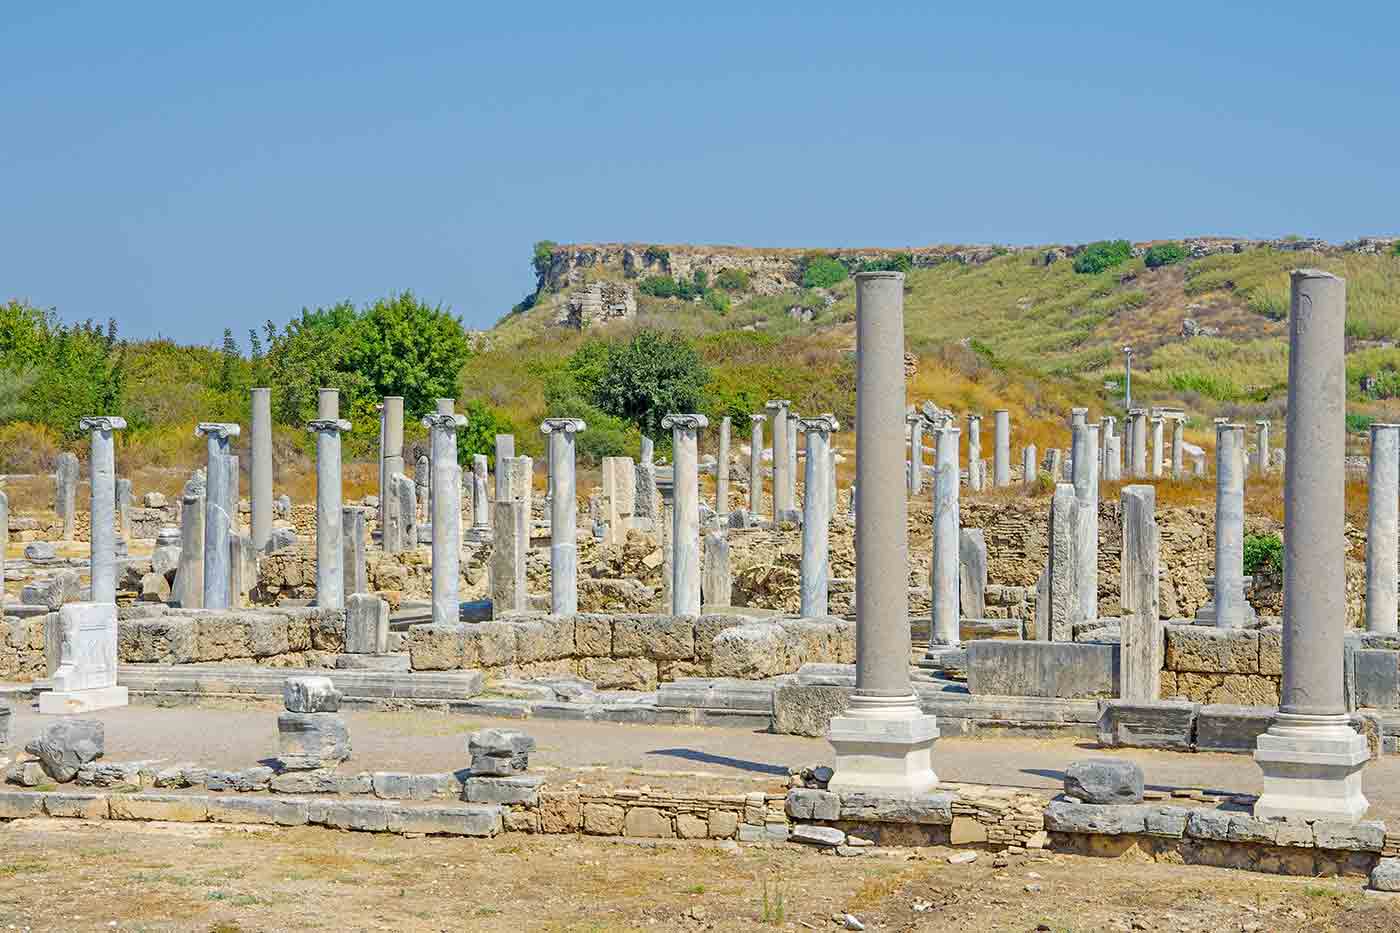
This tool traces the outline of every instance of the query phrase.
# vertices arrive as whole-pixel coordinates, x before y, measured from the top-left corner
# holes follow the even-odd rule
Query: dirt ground
[[[666,930],[843,930],[848,912],[869,930],[1004,931],[1400,931],[1400,901],[1362,893],[1362,879],[1295,879],[1212,869],[1054,855],[997,867],[988,852],[971,864],[949,865],[947,849],[879,851],[860,858],[841,858],[801,847],[735,848],[511,835],[488,841],[210,825],[23,820],[0,827],[0,921],[6,930],[158,930],[230,933],[279,930],[546,931],[569,933]]]

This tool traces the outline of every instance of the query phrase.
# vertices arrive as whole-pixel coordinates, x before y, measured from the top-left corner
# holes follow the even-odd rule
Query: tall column
[[[1164,430],[1164,416],[1160,413],[1154,413],[1151,418],[1152,431],[1151,476],[1158,477],[1163,476]]]
[[[240,425],[221,423],[199,423],[195,434],[205,436],[207,444],[206,489],[203,552],[203,609],[229,609],[232,601],[230,551],[227,540],[234,526],[232,515],[237,503],[229,503],[230,439],[240,436]]]
[[[767,418],[760,414],[752,414],[751,419],[751,431],[749,473],[749,511],[755,519],[762,513],[763,475],[762,468],[762,455],[764,447],[764,437],[763,426]]]
[[[272,455],[272,424],[269,388],[254,388],[250,390],[251,400],[251,452],[250,487],[251,533],[253,548],[259,552],[265,550],[271,538],[272,524],[273,473]]]
[[[1179,412],[1173,419],[1173,431],[1171,453],[1173,479],[1178,480],[1184,478],[1184,447],[1185,415]]]
[[[1074,618],[1084,621],[1095,621],[1098,616],[1098,513],[1099,479],[1097,457],[1099,425],[1089,425],[1085,419],[1074,423],[1072,439],[1072,477],[1076,498],[1074,558],[1074,583],[1078,610]]]
[[[798,508],[797,484],[798,468],[798,443],[797,436],[799,415],[789,409],[787,416],[787,433],[788,437],[787,452],[787,469],[785,475],[788,486],[788,496],[789,508],[795,512]]]
[[[1155,486],[1148,484],[1124,486],[1120,493],[1122,530],[1122,545],[1120,565],[1121,635],[1120,698],[1131,702],[1154,703],[1160,698],[1160,674],[1163,662],[1163,639],[1160,620],[1159,593],[1159,531],[1155,521]]]
[[[473,482],[472,491],[473,513],[473,528],[482,529],[489,527],[490,522],[489,517],[490,513],[487,496],[488,458],[483,454],[475,454],[473,458]]]
[[[961,432],[957,426],[951,425],[933,429],[935,436],[935,472],[933,490],[933,529],[931,579],[931,631],[927,658],[934,659],[939,656],[938,648],[959,645],[961,641],[960,632],[959,580],[960,530],[958,449]]]
[[[905,421],[909,428],[909,465],[907,474],[909,492],[911,496],[917,495],[921,492],[923,475],[923,430],[924,420],[922,415],[916,410],[905,415]]]
[[[1100,475],[1107,478],[1106,458],[1109,438],[1113,436],[1116,420],[1113,416],[1103,415],[1100,419],[1100,445],[1098,455]]]
[[[1215,555],[1213,604],[1215,625],[1224,628],[1242,627],[1253,621],[1255,614],[1244,594],[1243,548],[1244,542],[1245,450],[1244,427],[1237,424],[1217,423],[1217,480],[1215,522]]]
[[[3,617],[3,607],[5,603],[4,587],[6,570],[6,562],[9,543],[9,501],[6,493],[0,488],[0,617]]]
[[[432,622],[441,624],[456,623],[460,618],[460,602],[459,593],[461,534],[460,470],[457,461],[457,430],[467,426],[467,417],[443,409],[452,407],[452,400],[440,400],[436,411],[422,418],[422,423],[429,431],[431,456],[432,515],[431,560]]]
[[[1256,420],[1258,455],[1256,459],[1256,471],[1259,476],[1267,475],[1270,471],[1271,463],[1270,430],[1271,422],[1266,419]]]
[[[397,396],[387,396],[383,398],[382,425],[382,439],[383,457],[380,492],[381,516],[385,515],[384,510],[398,505],[394,502],[393,475],[405,473],[403,450],[404,398]]]
[[[904,276],[896,272],[869,272],[856,274],[857,415],[856,598],[857,632],[855,689],[845,713],[832,719],[828,736],[835,752],[835,769],[827,789],[837,793],[865,790],[883,793],[921,794],[938,784],[932,765],[932,747],[938,735],[935,717],[924,714],[910,685],[908,596],[907,499],[900,479],[904,458],[903,416],[905,401],[903,297]]]
[[[729,515],[729,463],[731,419],[728,415],[721,418],[719,429],[718,454],[716,480],[716,502],[715,511],[722,521]]]
[[[1023,487],[1027,489],[1033,488],[1038,482],[1039,468],[1036,445],[1028,444],[1023,449]]]
[[[124,418],[113,416],[92,416],[79,419],[79,429],[90,432],[91,453],[90,458],[91,497],[90,518],[90,563],[91,601],[95,603],[116,603],[116,487],[114,445],[114,431],[123,429],[127,426]]]
[[[791,401],[784,399],[773,399],[764,404],[771,418],[772,456],[773,520],[777,523],[792,506],[792,501],[789,495],[790,488],[786,475],[788,464],[787,448],[788,444],[787,417]]]
[[[341,443],[340,432],[350,430],[350,423],[339,418],[338,389],[320,388],[318,395],[318,417],[308,424],[308,430],[316,435],[317,459],[316,606],[335,610],[344,608],[343,571],[341,565],[343,553]]]
[[[980,428],[982,416],[977,414],[968,414],[968,467],[969,487],[970,491],[981,491],[983,486],[982,464],[981,459]]]
[[[994,486],[1001,487],[1010,485],[1010,434],[1009,411],[1004,409],[994,410],[994,451],[993,464]]]
[[[1122,437],[1114,435],[1107,438],[1104,442],[1103,478],[1108,481],[1119,481],[1122,477],[1122,452],[1121,447]]]
[[[549,418],[542,423],[541,430],[547,437],[550,469],[553,474],[553,496],[551,500],[551,612],[556,615],[572,615],[578,612],[577,583],[577,553],[576,542],[577,508],[575,462],[575,434],[586,429],[584,420],[571,418]]]
[[[1371,632],[1395,634],[1397,629],[1397,551],[1400,541],[1397,531],[1397,512],[1400,508],[1400,424],[1374,424],[1370,425],[1370,452],[1368,494],[1368,515],[1366,561],[1366,629]]]
[[[1346,280],[1313,269],[1292,272],[1285,475],[1285,555],[1282,676],[1280,712],[1266,733],[1259,737],[1255,757],[1263,773],[1263,792],[1253,810],[1256,818],[1359,819],[1369,806],[1361,787],[1361,771],[1369,757],[1367,741],[1349,725],[1343,686],[1344,629],[1346,624],[1344,522],[1345,389],[1344,332]]]
[[[697,432],[708,425],[708,419],[702,414],[667,414],[662,421],[662,427],[672,429],[673,445],[672,605],[670,611],[675,615],[699,615],[701,604]]]
[[[1148,476],[1147,461],[1148,440],[1147,421],[1147,413],[1145,409],[1133,409],[1128,412],[1132,430],[1131,453],[1131,475],[1136,478],[1144,478]]]
[[[800,427],[806,434],[805,495],[803,507],[802,547],[800,571],[800,612],[803,617],[827,616],[829,604],[829,554],[828,523],[833,504],[828,500],[831,486],[829,472],[832,466],[830,454],[830,433],[840,428],[833,414],[824,414],[814,418],[801,419]]]
[[[507,481],[503,464],[504,460],[515,457],[515,449],[514,436],[510,434],[497,434],[495,438],[496,486],[496,500],[500,501],[510,498],[507,488]],[[530,519],[528,514],[526,518],[527,524]]]

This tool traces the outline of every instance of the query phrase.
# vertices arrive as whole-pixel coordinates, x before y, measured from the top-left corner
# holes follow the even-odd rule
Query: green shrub
[[[541,240],[534,244],[532,260],[532,265],[538,277],[543,277],[547,272],[552,261],[552,255],[558,244],[550,240]]]
[[[1275,533],[1264,535],[1246,534],[1243,544],[1243,562],[1245,574],[1253,575],[1262,572],[1280,574],[1283,570],[1283,544],[1279,535]]]
[[[644,262],[648,265],[655,263],[669,269],[670,254],[668,250],[657,246],[648,246],[643,254]]]
[[[913,267],[912,253],[898,253],[893,256],[861,262],[855,271],[860,272],[871,272],[894,271],[908,273]]]
[[[717,287],[731,292],[742,292],[748,289],[750,282],[750,274],[747,270],[739,269],[724,269],[716,277],[715,283]]]
[[[1398,240],[1393,244],[1392,254],[1400,258],[1400,240]]]
[[[829,288],[846,279],[848,275],[847,268],[835,259],[828,256],[815,256],[809,258],[805,264],[803,275],[803,286],[809,288]]]
[[[1075,257],[1073,268],[1076,273],[1087,274],[1096,274],[1121,264],[1132,257],[1132,245],[1126,240],[1121,240],[1101,241],[1090,244]]]
[[[493,407],[478,398],[472,398],[465,403],[463,414],[468,418],[467,428],[457,430],[457,456],[459,464],[469,468],[474,454],[485,454],[494,471],[495,440],[496,434],[514,434],[515,428],[510,419]]]
[[[659,298],[672,298],[677,297],[679,290],[679,283],[670,276],[656,275],[643,278],[638,285],[638,289],[642,294]]]
[[[1239,387],[1226,375],[1190,371],[1180,373],[1175,373],[1168,377],[1168,385],[1175,390],[1185,392],[1193,392],[1201,396],[1223,402],[1236,401],[1243,395]]]
[[[717,289],[711,289],[705,292],[704,301],[713,310],[720,314],[726,314],[730,308],[730,299],[726,293]]]
[[[1370,383],[1367,393],[1370,397],[1380,399],[1387,399],[1400,397],[1400,372],[1388,369],[1379,371],[1370,377]]]
[[[1149,248],[1144,257],[1145,264],[1149,268],[1157,268],[1183,261],[1187,258],[1187,251],[1180,243],[1172,242],[1157,244]]]
[[[563,373],[555,373],[545,397],[551,410],[568,411],[574,397],[581,398],[605,414],[629,422],[652,437],[662,437],[661,419],[667,414],[706,411],[706,388],[711,374],[696,349],[681,336],[644,329],[623,344],[609,344],[599,340],[588,341],[568,360]]]
[[[1345,417],[1345,426],[1347,433],[1358,434],[1368,434],[1371,424],[1375,422],[1376,417],[1372,415],[1353,413],[1348,412]]]

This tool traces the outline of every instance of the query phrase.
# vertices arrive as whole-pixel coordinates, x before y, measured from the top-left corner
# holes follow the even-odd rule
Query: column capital
[[[334,432],[338,433],[351,430],[351,423],[343,419],[315,419],[307,422],[307,430],[311,433]]]
[[[1263,427],[1267,427],[1271,426],[1271,421],[1268,419],[1260,419],[1255,421],[1256,426]]]
[[[674,412],[663,417],[661,426],[668,429],[695,430],[707,427],[709,423],[707,418],[702,414],[689,413],[683,414]]]
[[[966,416],[970,424],[971,423],[980,423],[984,416],[976,413],[970,413]]]
[[[792,401],[788,399],[770,399],[764,403],[765,409],[770,410],[788,409],[792,406]]]
[[[768,419],[768,415],[760,413],[758,414],[750,414],[750,419],[752,424],[760,424],[765,423]]]
[[[546,418],[541,424],[540,429],[542,434],[548,435],[554,433],[574,434],[586,430],[587,424],[582,418]]]
[[[436,412],[425,415],[420,419],[423,426],[430,429],[437,428],[443,429],[450,428],[456,429],[466,427],[469,422],[467,416],[459,414]],[[346,429],[350,426],[346,422]]]
[[[805,432],[816,432],[828,434],[841,428],[833,413],[824,413],[815,417],[798,419],[798,430]]]
[[[1128,410],[1128,415],[1135,418],[1140,417],[1144,417],[1148,414],[1147,409],[1141,408],[1133,408]]]
[[[953,422],[933,427],[931,429],[935,435],[942,435],[950,433],[955,436],[960,436],[961,428]]]
[[[107,432],[125,429],[127,425],[125,419],[119,416],[86,416],[79,419],[79,429],[86,431],[98,431]]]
[[[223,440],[239,437],[242,429],[238,423],[224,423],[202,422],[197,424],[195,431],[196,436],[211,436]]]

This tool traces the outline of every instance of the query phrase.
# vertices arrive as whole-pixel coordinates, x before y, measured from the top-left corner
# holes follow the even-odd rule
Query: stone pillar
[[[1256,459],[1256,473],[1261,476],[1267,475],[1270,471],[1271,462],[1270,430],[1271,422],[1266,419],[1256,420],[1258,455]]]
[[[238,424],[212,423],[199,423],[195,434],[205,436],[207,443],[206,488],[203,551],[203,609],[229,609],[232,601],[230,554],[228,539],[234,527],[232,515],[237,503],[229,503],[230,440],[239,436],[241,430]]]
[[[707,417],[699,414],[667,414],[662,421],[662,427],[672,429],[673,449],[672,602],[671,609],[672,615],[699,615],[701,603],[697,432],[708,425]]]
[[[1108,440],[1114,436],[1116,420],[1113,416],[1104,415],[1100,417],[1100,436],[1099,461],[1100,476],[1106,478],[1108,474],[1107,466]]]
[[[454,624],[460,620],[460,587],[461,515],[459,467],[457,461],[457,430],[467,426],[467,417],[441,409],[452,406],[452,400],[439,400],[438,410],[422,418],[422,424],[429,430],[432,468],[432,530],[431,551],[432,621],[438,624]]]
[[[478,529],[484,529],[490,526],[490,511],[487,496],[488,466],[488,457],[483,454],[475,454],[473,458],[472,500],[473,504],[473,528]]]
[[[969,487],[970,491],[981,491],[983,487],[983,479],[981,465],[980,424],[983,416],[975,414],[968,414],[968,467]]]
[[[906,413],[905,420],[908,426],[909,440],[909,465],[907,473],[909,494],[912,496],[918,495],[922,491],[923,468],[923,430],[924,420],[922,415],[917,411]]]
[[[529,522],[524,501],[519,499],[498,499],[493,505],[493,548],[491,556],[491,588],[494,614],[498,617],[505,613],[526,611],[530,607],[526,585],[525,561],[529,545]],[[498,483],[501,475],[500,461],[498,461]]]
[[[260,552],[266,549],[271,537],[272,525],[273,474],[272,451],[272,421],[269,388],[254,388],[250,390],[251,400],[251,432],[250,501],[252,546]]]
[[[1077,596],[1077,611],[1075,621],[1091,622],[1098,618],[1098,497],[1099,481],[1097,460],[1094,453],[1097,449],[1099,427],[1081,421],[1075,424],[1072,444],[1073,482],[1077,507],[1074,555],[1075,589]]]
[[[1164,644],[1159,605],[1159,531],[1155,521],[1155,487],[1149,484],[1125,486],[1120,493],[1122,528],[1122,549],[1120,562],[1121,634],[1120,698],[1131,702],[1154,703],[1160,699],[1160,674],[1163,663]]]
[[[904,795],[925,793],[938,783],[932,764],[932,747],[938,735],[935,717],[924,714],[910,683],[907,566],[907,498],[899,481],[904,455],[902,418],[905,402],[903,305],[904,276],[894,271],[856,274],[857,389],[856,394],[858,442],[856,528],[856,686],[845,713],[832,719],[828,736],[835,752],[835,769],[827,789],[836,793],[859,791]],[[999,438],[999,481],[1007,470],[1008,454]]]
[[[0,610],[2,610],[5,603],[5,594],[4,587],[6,571],[6,564],[9,541],[9,503],[7,494],[0,489]],[[0,611],[0,617],[3,617],[3,611]]]
[[[829,552],[828,523],[833,506],[828,500],[831,486],[828,472],[831,468],[830,434],[840,427],[833,414],[824,414],[815,418],[802,419],[801,427],[806,433],[805,495],[803,506],[802,546],[800,570],[800,614],[804,617],[826,616],[828,612],[829,578]]]
[[[1344,629],[1346,624],[1344,513],[1345,398],[1344,323],[1346,299],[1345,280],[1321,271],[1301,270],[1292,272],[1285,475],[1286,518],[1281,701],[1279,715],[1257,742],[1255,758],[1263,773],[1263,791],[1254,808],[1256,818],[1359,819],[1369,806],[1361,788],[1361,771],[1369,757],[1366,739],[1354,731],[1348,720],[1343,684]]]
[[[786,479],[788,484],[788,501],[790,505],[790,510],[795,513],[799,508],[797,492],[797,486],[799,450],[797,436],[799,415],[789,410],[787,418],[787,430],[788,434]]]
[[[350,423],[339,418],[338,389],[322,388],[318,394],[318,418],[308,423],[308,430],[316,435],[317,458],[316,605],[322,609],[344,609],[343,573],[341,563],[343,544],[342,513],[341,432],[350,430]]]
[[[505,460],[515,456],[515,447],[513,434],[496,434],[495,439],[495,458],[497,474],[496,479],[496,497],[497,501],[509,498],[506,488],[506,482],[502,465]]]
[[[416,458],[414,467],[415,499],[415,513],[422,508],[424,519],[430,522],[429,502],[431,477],[431,466],[430,459],[426,454],[421,454]]]
[[[366,510],[358,506],[344,507],[342,514],[343,544],[342,564],[343,572],[342,588],[345,595],[368,593],[367,562],[366,558],[367,540],[367,525]]]
[[[1197,616],[1198,621],[1210,622],[1212,609],[1214,625],[1224,628],[1242,627],[1254,622],[1255,612],[1245,598],[1243,562],[1244,536],[1245,454],[1244,428],[1241,424],[1217,423],[1217,480],[1215,522],[1215,558],[1213,599]]]
[[[729,465],[731,418],[725,415],[720,421],[716,481],[716,500],[715,511],[722,521],[729,515]]]
[[[762,468],[762,455],[764,447],[763,423],[767,420],[765,415],[755,414],[751,416],[751,431],[749,473],[749,511],[755,519],[762,514],[763,473]]]
[[[406,473],[403,450],[404,398],[396,396],[385,396],[382,402],[382,462],[380,496],[381,502],[381,522],[387,525],[388,521],[386,510],[394,506],[393,476]]]
[[[132,482],[130,478],[118,477],[115,484],[116,492],[116,504],[118,516],[118,527],[120,536],[124,539],[130,537],[130,526],[129,513],[132,501]]]
[[[201,496],[187,495],[182,498],[180,552],[175,581],[172,590],[172,600],[182,608],[191,609],[203,608],[203,558],[205,515],[205,501]]]
[[[1151,472],[1152,477],[1161,477],[1163,473],[1164,433],[1164,417],[1159,413],[1154,413],[1151,418],[1152,433]]]
[[[385,511],[386,523],[382,531],[383,547],[386,553],[397,553],[414,550],[418,547],[417,498],[417,488],[413,479],[402,473],[394,473],[388,478],[390,498]]]
[[[977,528],[962,528],[959,535],[959,611],[962,618],[981,619],[986,618],[987,554],[984,530]]]
[[[1038,481],[1039,467],[1037,459],[1037,450],[1036,445],[1030,444],[1023,448],[1023,487],[1030,489],[1034,487]]]
[[[764,405],[771,418],[770,432],[772,439],[772,480],[773,520],[777,523],[792,506],[792,501],[789,495],[790,488],[786,476],[788,465],[787,446],[788,442],[787,419],[791,401],[786,399],[772,399]]]
[[[1185,419],[1184,414],[1178,414],[1173,419],[1172,455],[1172,478],[1180,481],[1185,475],[1184,470]]]
[[[1104,442],[1104,480],[1113,482],[1120,481],[1122,477],[1122,453],[1121,446],[1122,438],[1118,436],[1110,436]]]
[[[1131,451],[1131,475],[1136,478],[1144,478],[1149,475],[1147,468],[1147,443],[1148,439],[1147,422],[1147,413],[1145,409],[1130,409],[1129,414],[1132,432]]]
[[[1397,512],[1400,508],[1400,424],[1385,424],[1373,423],[1370,427],[1370,454],[1368,488],[1368,515],[1366,561],[1366,629],[1371,632],[1393,634],[1397,632],[1397,586],[1400,582],[1400,570],[1397,566],[1397,550],[1400,546],[1400,536],[1397,532]]]
[[[1073,624],[1082,620],[1077,572],[1079,564],[1076,551],[1079,523],[1079,508],[1074,486],[1068,483],[1057,483],[1052,497],[1048,530],[1048,553],[1046,597],[1046,616],[1049,641],[1073,641]],[[1039,613],[1040,596],[1038,593],[1037,608]]]
[[[959,593],[960,527],[958,454],[960,430],[954,425],[933,429],[936,437],[935,472],[933,491],[933,520],[931,582],[931,626],[927,658],[936,659],[939,655],[938,649],[961,644]]]
[[[993,466],[994,486],[1001,487],[1010,485],[1010,434],[1009,411],[1004,409],[994,410],[994,447]]]
[[[602,483],[605,530],[604,543],[609,545],[622,544],[625,540],[635,514],[637,502],[636,479],[637,475],[635,465],[630,457],[604,457],[602,463]]]
[[[541,431],[547,436],[553,491],[550,508],[551,526],[551,612],[556,615],[572,615],[578,612],[577,581],[577,551],[576,542],[577,508],[575,465],[575,434],[586,429],[584,420],[571,418],[550,418],[541,423]]]
[[[654,446],[651,438],[643,437],[641,442],[640,459],[635,468],[635,476],[632,513],[638,518],[651,523],[658,532],[662,531],[662,509],[656,476],[656,467],[654,461]],[[664,578],[663,584],[669,587],[669,578]]]
[[[114,444],[114,431],[126,428],[125,419],[114,416],[91,416],[79,419],[79,429],[90,432],[90,483],[91,487],[90,524],[90,563],[91,603],[116,603],[116,486]]]
[[[1045,469],[1050,474],[1052,481],[1058,484],[1064,480],[1064,475],[1063,452],[1058,448],[1050,448],[1047,452],[1045,463]]]
[[[704,538],[704,562],[702,588],[703,605],[710,607],[726,607],[732,604],[732,576],[730,564],[728,540],[722,532],[714,531],[706,534]]]
[[[62,540],[69,541],[75,539],[76,505],[76,493],[79,480],[80,468],[77,456],[68,450],[58,455],[55,473],[55,513],[63,520]]]

